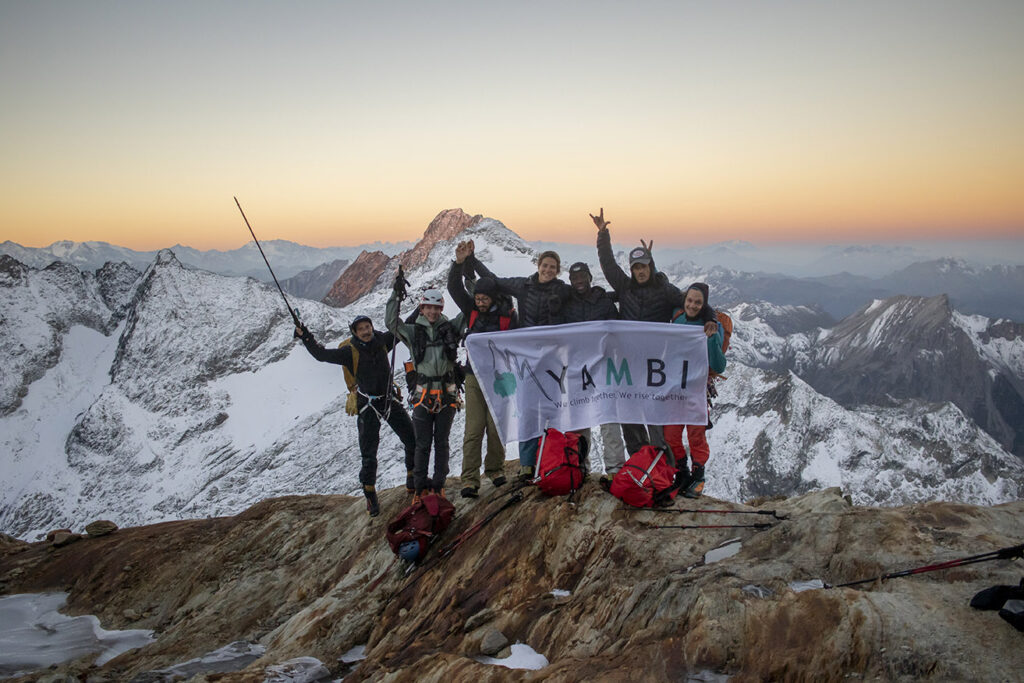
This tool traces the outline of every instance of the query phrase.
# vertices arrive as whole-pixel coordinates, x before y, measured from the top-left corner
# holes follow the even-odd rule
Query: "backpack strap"
[[[358,350],[352,342],[352,338],[348,337],[339,344],[339,349],[347,346],[351,348],[353,367],[352,371],[343,365],[342,367],[347,387],[350,393],[355,393],[358,389],[358,384],[356,374],[358,370],[359,354]]]

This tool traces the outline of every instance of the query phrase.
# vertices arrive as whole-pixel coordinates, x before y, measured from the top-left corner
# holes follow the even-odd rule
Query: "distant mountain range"
[[[925,296],[948,295],[953,307],[964,313],[1024,321],[1024,241],[1012,242],[894,245],[756,245],[746,242],[727,242],[692,248],[655,248],[658,266],[681,281],[693,274],[711,283],[713,302],[723,306],[756,300],[818,309],[837,321],[876,299],[900,295]],[[270,240],[262,245],[280,282],[290,295],[343,306],[352,300],[348,294],[332,293],[345,267],[354,263],[365,288],[367,272],[378,276],[385,261],[410,250],[414,243],[375,243],[351,247],[313,248],[282,240]],[[43,268],[56,261],[71,264],[84,271],[94,271],[108,262],[124,262],[142,271],[154,260],[157,251],[141,252],[100,242],[58,242],[45,248],[26,248],[9,241],[0,244],[0,254],[7,254],[28,267]],[[229,276],[246,275],[268,283],[271,277],[254,242],[234,250],[220,251],[177,246],[172,249],[181,264]],[[550,248],[561,253],[564,269],[577,260],[596,266],[596,250],[593,244],[535,242],[522,244],[533,253]],[[457,209],[441,212],[433,225],[468,225],[467,220],[494,220],[468,216]],[[944,246],[957,256],[938,256]],[[348,284],[339,286],[341,293],[354,287]],[[593,267],[598,282],[602,281],[598,268]],[[617,249],[624,253],[629,245],[618,245]]]
[[[842,273],[827,276],[800,278],[774,274],[742,272],[721,267],[703,268],[690,262],[676,263],[667,269],[670,274],[681,279],[692,273],[711,284],[713,304],[728,305],[758,300],[783,305],[815,307],[837,319],[847,316],[874,300],[900,295],[925,296],[947,295],[955,308],[965,313],[975,313],[989,317],[1024,321],[1024,297],[1019,296],[1024,289],[1024,266],[998,266],[974,267],[959,259],[945,258],[928,262],[916,263],[882,277],[872,278]]]
[[[355,422],[343,414],[344,384],[339,367],[316,363],[292,338],[292,324],[274,286],[184,266],[173,250],[164,250],[143,269],[116,263],[92,271],[62,262],[40,268],[0,255],[0,441],[5,476],[0,481],[0,531],[25,537],[104,516],[121,525],[234,513],[267,496],[355,491],[359,458]],[[1024,463],[1007,449],[1018,449],[1024,345],[1020,326],[961,313],[948,298],[898,297],[865,302],[859,311],[837,325],[822,307],[767,302],[767,291],[740,302],[742,276],[678,267],[667,269],[680,285],[699,278],[712,282],[712,303],[728,305],[737,322],[727,375],[714,413],[708,495],[738,500],[754,496],[789,495],[827,486],[841,486],[857,503],[890,505],[938,498],[986,504],[1018,499],[1024,489]],[[498,274],[526,275],[534,271],[534,249],[498,221],[459,213],[442,216],[415,247],[385,259],[363,280],[367,288],[343,308],[303,300],[303,321],[326,346],[339,343],[357,312],[380,321],[396,264],[403,261],[413,288],[443,287],[456,242],[474,238],[478,256]],[[380,486],[393,486],[405,479],[397,438],[382,430]],[[452,431],[452,472],[459,472],[463,413],[459,413]]]
[[[0,254],[5,254],[32,268],[43,268],[56,261],[71,264],[82,270],[96,270],[108,262],[123,262],[141,270],[149,266],[155,259],[159,250],[139,251],[102,242],[81,242],[61,241],[44,248],[28,248],[10,241],[0,242]],[[363,249],[378,250],[390,254],[397,253],[411,246],[411,242],[393,243],[376,242],[371,244],[348,247],[309,247],[285,240],[267,240],[260,243],[280,281],[337,260],[352,261]],[[234,250],[201,250],[179,245],[170,248],[182,264],[224,275],[253,277],[262,281],[270,281],[271,277],[255,243],[250,242]]]

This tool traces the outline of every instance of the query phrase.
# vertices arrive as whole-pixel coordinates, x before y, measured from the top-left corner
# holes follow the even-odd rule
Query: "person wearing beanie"
[[[569,267],[570,286],[572,290],[563,307],[563,317],[566,323],[619,319],[618,313],[613,296],[600,287],[592,285],[592,275],[588,265],[578,261]],[[603,446],[602,455],[605,471],[600,480],[601,486],[610,486],[610,480],[625,463],[625,458],[621,427],[618,423],[609,423],[600,425]],[[590,427],[575,431],[591,443],[592,431]]]
[[[475,498],[479,496],[481,458],[484,436],[487,441],[486,456],[483,461],[484,474],[496,488],[507,483],[504,474],[505,449],[471,364],[467,359],[465,385],[465,427],[463,443],[463,462],[460,480],[462,488],[459,494],[465,498]],[[468,242],[463,241],[458,244],[455,251],[455,260],[449,269],[447,287],[449,293],[461,312],[465,324],[464,337],[474,333],[508,330],[517,326],[517,316],[507,297],[500,297],[495,279],[485,276],[476,279],[472,295],[463,283],[465,261],[470,251]]]
[[[392,294],[386,305],[385,320],[388,329],[409,348],[414,368],[415,384],[410,390],[409,399],[413,406],[412,422],[415,434],[415,456],[411,476],[407,478],[407,488],[411,485],[414,495],[412,502],[417,503],[425,491],[444,496],[444,487],[449,469],[449,436],[455,413],[460,406],[456,368],[459,339],[458,331],[463,324],[461,314],[451,321],[443,314],[444,299],[440,289],[426,289],[417,299],[417,313],[409,322],[399,320],[399,308],[406,282],[400,271],[395,281]],[[434,453],[433,475],[428,477],[431,448]]]
[[[680,490],[685,497],[698,498],[702,495],[705,484],[705,467],[710,455],[710,450],[706,437],[707,425],[669,425],[664,428],[665,438],[674,454],[680,474],[677,480]],[[703,315],[710,309],[708,301],[709,287],[705,283],[697,282],[690,285],[685,294],[683,307],[675,312],[673,323],[691,325],[704,325]],[[720,374],[725,370],[726,360],[723,348],[724,336],[717,322],[714,332],[706,338],[710,371]],[[689,457],[693,467],[687,466],[687,452],[683,444],[682,434],[685,429],[689,446]]]
[[[498,277],[476,258],[474,242],[466,241],[468,252],[466,259],[466,268],[472,268],[479,274],[493,279],[500,294],[515,297],[517,301],[520,327],[528,327],[563,323],[562,309],[569,292],[569,286],[557,277],[560,271],[561,263],[559,255],[553,251],[545,251],[539,254],[537,260],[537,272],[527,277]],[[520,479],[529,479],[533,477],[539,440],[532,439],[519,444]]]
[[[349,327],[352,337],[336,349],[326,349],[320,345],[305,326],[296,327],[295,336],[302,341],[307,351],[318,361],[342,365],[348,378],[352,378],[349,385],[350,393],[346,408],[347,414],[356,416],[361,463],[359,478],[366,499],[368,515],[375,518],[380,512],[379,503],[375,489],[380,426],[382,421],[388,424],[404,445],[406,469],[413,470],[415,449],[415,436],[412,422],[400,402],[394,385],[388,354],[397,342],[393,333],[375,331],[370,317],[360,315],[353,320]]]
[[[643,243],[629,252],[630,275],[626,274],[616,261],[612,250],[609,229],[610,221],[605,220],[602,208],[597,216],[589,214],[597,228],[597,248],[600,264],[605,278],[617,294],[621,319],[670,323],[673,311],[683,306],[683,294],[677,287],[669,282],[667,276],[656,269],[652,253],[653,242]],[[623,424],[622,429],[628,454],[634,454],[644,445],[667,448],[661,425]]]

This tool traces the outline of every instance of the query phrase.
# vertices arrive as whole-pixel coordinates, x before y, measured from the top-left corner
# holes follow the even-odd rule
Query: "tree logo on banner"
[[[492,340],[488,340],[488,348],[492,356],[492,361],[494,369],[494,377],[493,386],[496,394],[504,398],[509,398],[515,394],[518,386],[516,375],[522,378],[530,376],[542,394],[550,401],[555,402],[541,384],[529,362],[525,360],[521,361],[514,352],[498,349]],[[498,370],[499,364],[497,359],[500,356],[506,369],[503,373]]]

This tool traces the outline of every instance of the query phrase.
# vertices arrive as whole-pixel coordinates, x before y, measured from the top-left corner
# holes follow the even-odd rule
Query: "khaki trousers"
[[[461,477],[461,483],[463,487],[479,488],[481,481],[480,472],[483,441],[485,433],[487,438],[487,450],[484,465],[485,475],[492,480],[504,474],[505,449],[488,408],[478,381],[474,374],[467,374],[465,381],[465,431],[463,445],[463,463]]]

